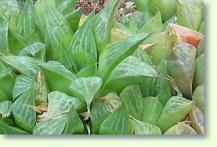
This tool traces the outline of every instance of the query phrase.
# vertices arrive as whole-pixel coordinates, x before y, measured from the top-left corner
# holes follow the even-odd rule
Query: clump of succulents
[[[114,15],[118,8],[118,0],[114,0],[98,13],[92,12],[87,16],[83,16],[81,8],[76,7],[77,0],[38,0],[34,3],[30,0],[21,1],[17,0],[0,0],[0,134],[23,134],[48,135],[95,134],[170,135],[189,135],[204,134],[204,113],[205,109],[204,88],[204,1],[196,0],[135,0],[136,8],[132,15],[122,16],[120,21],[115,20]]]

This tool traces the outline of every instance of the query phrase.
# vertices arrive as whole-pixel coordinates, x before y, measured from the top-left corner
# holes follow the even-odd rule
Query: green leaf
[[[79,115],[72,107],[69,113],[64,131],[64,135],[65,133],[66,135],[82,133],[84,129],[84,127],[82,121],[80,119]]]
[[[101,78],[99,77],[89,77],[85,78],[79,78],[75,80],[71,83],[70,87],[69,87],[72,93],[83,101],[86,102],[88,111],[89,111],[90,105],[96,94],[99,90],[101,86],[102,82]]]
[[[4,83],[5,84],[0,84],[0,89],[4,92],[5,92],[6,95],[9,96],[10,99],[12,96],[12,91],[14,84],[15,80],[15,76],[12,70],[10,69],[6,69],[0,72],[0,83]]]
[[[55,116],[61,115],[70,111],[71,107],[73,106],[77,111],[82,112],[86,107],[86,105],[79,99],[78,98],[69,96],[64,93],[56,91],[55,91],[48,93],[48,107],[47,112],[48,118],[57,117]]]
[[[167,130],[164,134],[165,135],[180,135],[184,136],[189,135],[197,135],[197,134],[193,128],[189,125],[186,124],[182,122],[179,122],[179,123],[173,126]]]
[[[145,97],[143,100],[143,108],[144,106],[142,119],[145,123],[146,122],[153,124],[156,124],[160,116],[163,109],[163,106],[158,99],[158,97]]]
[[[18,75],[17,74],[16,79],[13,89],[12,96],[13,94],[13,99],[15,99],[21,95],[28,89],[31,87],[34,81],[30,78],[27,76],[20,74],[22,75]]]
[[[66,59],[66,61],[69,65],[67,66],[71,69],[74,69],[71,67],[74,64],[76,71],[80,71],[83,68],[91,64],[93,64],[97,62],[97,52],[94,37],[92,29],[89,28],[92,28],[93,20],[93,14],[91,13],[87,19],[82,25],[76,32],[72,38],[71,42],[68,48],[68,52],[70,59]]]
[[[58,10],[53,7],[47,4],[45,5],[46,13],[45,17],[46,23],[46,27],[44,37],[45,35],[45,44],[46,44],[48,48],[47,52],[48,56],[48,60],[49,59],[55,60],[63,62],[63,57],[62,53],[65,47],[67,47],[71,38],[73,33],[68,23],[65,19],[63,15],[60,14],[60,12],[58,12]]]
[[[93,64],[89,65],[83,68],[78,72],[76,76],[79,77],[87,77],[96,76],[97,74],[97,64]]]
[[[0,23],[0,37],[1,35],[0,40],[0,49],[2,49],[8,51],[9,51],[8,36],[8,22],[6,21],[2,22],[4,23]]]
[[[40,41],[39,33],[38,35],[36,31],[36,27],[37,27],[36,25],[37,21],[36,12],[34,8],[32,0],[26,0],[25,4],[24,5],[23,9],[19,18],[17,26],[17,31],[28,40],[32,37],[36,35],[36,38],[34,38],[34,41]]]
[[[147,52],[148,51],[146,51],[140,47],[139,46],[135,52],[134,51],[134,56],[141,60],[142,61],[150,65],[154,65],[153,64],[150,57]]]
[[[67,0],[63,1],[59,0],[55,0],[56,4],[56,6],[57,10],[58,10],[64,15],[68,14],[69,13],[75,8],[76,4],[77,1],[75,0]]]
[[[2,102],[6,100],[10,100],[9,96],[2,90],[0,88],[0,102]]]
[[[7,117],[11,114],[12,106],[12,102],[7,100],[0,103],[0,113],[2,117],[3,118]]]
[[[174,97],[171,97],[164,107],[161,114],[159,119],[157,123],[157,125],[161,128],[162,132],[165,132],[166,130],[174,125],[180,121],[182,121],[191,110],[192,108],[192,101],[186,99],[182,97],[176,96],[172,96]]]
[[[18,128],[9,126],[10,125],[5,124],[1,122],[0,123],[0,134],[9,135],[19,135],[17,134],[27,135],[28,133]]]
[[[128,112],[128,114],[133,116],[135,118],[139,120],[142,120],[143,114],[143,102],[142,104],[143,99],[140,89],[141,88],[137,85],[133,85],[129,86],[123,89],[120,94],[120,97],[124,107],[125,107]]]
[[[138,135],[162,135],[160,128],[153,124],[152,124],[145,122],[139,121],[135,119],[133,119],[131,120],[132,124],[132,130],[133,134]]]
[[[36,121],[36,112],[35,112],[33,107],[35,106],[35,100],[34,102],[35,95],[35,91],[33,87],[32,87],[28,89],[19,97],[17,99],[13,104],[12,109],[12,113],[14,117],[16,125],[25,130],[25,131],[32,132],[33,129],[35,125]]]
[[[75,32],[77,30],[80,20],[82,12],[82,9],[79,8],[71,12],[64,16],[65,18],[68,22],[73,32]]]
[[[163,32],[161,33],[153,34],[151,37],[144,41],[145,44],[155,44],[151,47],[146,49],[147,53],[148,53],[152,60],[153,64],[157,65],[158,64],[164,59],[167,59],[165,58],[169,57],[171,51],[173,47],[173,43],[171,39],[171,37],[169,33],[170,32]]]
[[[174,78],[177,85],[179,89],[185,97],[190,98],[191,98],[192,94],[192,85],[195,67],[196,48],[193,46],[189,44],[185,43],[178,43],[173,49],[171,53],[170,57],[168,61],[168,68],[170,75]]]
[[[203,20],[204,14],[204,5],[202,0],[178,0],[177,9],[177,23],[183,26],[193,29],[197,31],[200,25],[202,20]]]
[[[126,111],[121,108],[112,113],[107,117],[106,118],[102,123],[100,127],[99,134],[122,134],[120,135],[126,134],[130,134],[130,124],[129,117]]]
[[[40,66],[44,73],[46,80],[48,83],[48,85],[52,92],[53,91],[58,91],[63,92],[70,95],[71,93],[69,89],[69,87],[72,82],[72,81],[76,79],[76,76],[62,65],[61,63],[54,61],[48,61],[47,63],[43,64],[40,65]]]
[[[19,13],[19,8],[18,4],[16,0],[1,0],[0,3],[0,10],[2,10],[5,14],[9,16],[10,15],[16,14]]]
[[[63,132],[66,124],[66,117],[64,116],[59,116],[61,117],[51,118],[53,119],[48,119],[48,120],[37,123],[35,127],[34,126],[33,135],[62,135]]]
[[[194,84],[193,84],[195,88],[200,85],[203,84],[204,84],[205,67],[205,63],[204,54],[200,55],[200,56],[196,58],[195,65],[194,80]]]
[[[204,112],[205,108],[205,95],[204,90],[205,92],[204,85],[201,85],[197,87],[196,88],[194,91],[192,98],[196,106],[203,112]]]
[[[93,27],[95,39],[98,52],[101,53],[104,47],[109,41],[110,36],[110,32],[112,28],[113,23],[113,19],[115,11],[116,8],[119,1],[120,0],[112,0],[112,3],[105,8],[98,14],[95,17],[94,23],[93,26],[95,27]]]
[[[189,115],[191,122],[192,127],[193,127],[198,134],[204,134],[205,126],[205,122],[204,115],[201,110],[197,107],[193,107],[193,108]]]
[[[0,57],[0,61],[1,60],[10,66],[14,68],[20,72],[21,73],[26,75],[30,77],[37,77],[39,70],[39,69],[38,65],[42,63],[42,61],[37,59],[25,56],[2,56],[4,57]]]
[[[24,56],[35,57],[40,59],[44,61],[46,60],[46,48],[45,44],[44,44],[40,42],[36,42],[24,48],[20,51],[19,56]]]
[[[139,32],[146,33],[159,33],[163,31],[163,25],[160,12],[159,11],[154,15],[156,16],[154,16],[147,21],[139,30]]]
[[[103,80],[105,82],[112,71],[122,60],[133,53],[144,39],[145,39],[150,35],[146,34],[139,34],[130,37],[124,40],[118,41],[108,44],[100,55],[99,60],[99,64],[98,73]]]
[[[162,78],[158,78],[156,82],[156,90],[158,94],[158,98],[160,102],[164,105],[166,104],[169,99],[172,95],[172,87],[170,79],[168,77],[168,73],[167,68],[168,70],[168,64],[167,60],[162,60],[162,62],[157,65],[156,68],[157,71],[161,77]]]
[[[99,132],[100,126],[105,119],[110,113],[108,110],[109,108],[107,107],[110,107],[106,104],[99,101],[94,101],[92,105],[91,112],[91,131],[93,134],[97,134]]]
[[[146,78],[155,78],[158,76],[156,71],[155,71],[153,67],[145,63],[133,56],[128,56],[130,57],[125,58],[121,63],[117,65],[113,71],[108,79],[107,83],[105,85],[104,89],[104,93],[110,91],[114,91],[119,92],[125,87],[129,85],[140,83],[141,81],[142,80]]]

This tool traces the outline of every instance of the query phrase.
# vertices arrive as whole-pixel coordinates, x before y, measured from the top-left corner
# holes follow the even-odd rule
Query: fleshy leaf
[[[0,134],[9,135],[17,135],[21,134],[24,135],[28,135],[28,133],[18,128],[10,126],[1,122],[0,123]]]
[[[164,134],[165,135],[180,135],[184,136],[189,135],[197,135],[197,134],[193,128],[189,125],[186,124],[182,122],[179,122],[179,123],[173,126],[167,130]]]
[[[172,51],[170,57],[168,61],[168,69],[170,74],[175,80],[177,86],[184,96],[188,98],[191,98],[192,94],[192,85],[195,67],[196,48],[193,46],[189,44],[185,43],[180,43],[175,46]]]
[[[183,26],[196,30],[198,30],[199,27],[204,16],[204,5],[202,0],[178,0],[177,7],[177,23]]]
[[[192,98],[196,106],[203,112],[204,112],[205,102],[204,86],[204,85],[201,85],[197,87],[194,91]]]
[[[139,120],[142,120],[143,114],[143,102],[142,104],[143,99],[140,89],[141,88],[137,85],[133,85],[129,86],[123,89],[120,94],[120,97],[124,107],[125,107],[128,112],[128,114],[133,116],[135,118]]]
[[[2,102],[6,100],[10,100],[9,96],[2,90],[0,88],[0,102]]]
[[[48,118],[51,118],[65,113],[69,112],[72,106],[78,111],[80,112],[87,107],[86,106],[79,98],[69,96],[64,93],[56,91],[54,91],[48,94],[48,108],[47,112]]]
[[[115,11],[116,8],[119,1],[120,0],[112,0],[112,3],[109,5],[98,14],[95,17],[94,23],[93,26],[95,27],[93,27],[95,39],[98,52],[101,53],[104,47],[109,41],[110,36],[110,32],[112,28],[113,23],[113,19]]]
[[[134,52],[143,40],[147,38],[150,35],[146,34],[139,34],[130,37],[124,40],[118,41],[108,44],[100,55],[99,60],[99,67],[98,71],[100,76],[103,80],[103,82],[105,82],[112,71],[122,60]]]
[[[25,131],[32,132],[33,129],[35,125],[36,121],[36,113],[33,108],[35,105],[34,96],[35,98],[35,91],[34,87],[32,87],[28,89],[19,97],[17,99],[13,104],[12,109],[12,113],[14,117],[16,125],[25,130]]]
[[[145,44],[155,44],[151,47],[146,49],[147,52],[151,58],[153,63],[156,65],[160,63],[162,60],[167,58],[168,57],[169,57],[171,51],[174,44],[169,33],[167,32],[163,32],[161,33],[153,34],[151,37],[144,41]]]
[[[35,127],[34,126],[33,134],[36,135],[62,135],[63,132],[66,124],[66,117],[64,116],[60,116],[60,117],[49,119],[48,120],[37,123]]]
[[[139,32],[148,33],[159,33],[163,31],[163,25],[160,12],[158,11],[153,17],[148,20],[150,21],[148,21],[140,28]]]
[[[100,127],[99,134],[123,134],[121,135],[126,134],[130,134],[130,124],[129,117],[126,111],[121,108],[119,108],[119,109],[112,113],[107,117],[106,118],[102,123]]]
[[[10,69],[6,69],[0,72],[0,84],[1,82],[0,86],[0,89],[4,92],[5,92],[6,95],[9,96],[10,99],[12,96],[12,91],[15,81],[15,76],[12,70]],[[2,84],[3,83],[5,84]]]
[[[195,107],[193,107],[193,108],[189,115],[190,117],[191,122],[192,124],[191,123],[192,126],[198,134],[204,134],[205,124],[204,115],[199,108]]]
[[[143,113],[142,120],[145,122],[151,123],[152,124],[156,124],[160,116],[163,109],[163,106],[158,99],[158,97],[145,97],[143,100]]]
[[[153,124],[152,124],[145,122],[144,122],[134,119],[131,120],[132,124],[132,133],[136,135],[162,135],[160,128]]]
[[[57,9],[58,10],[64,15],[68,14],[69,13],[75,8],[76,4],[77,1],[75,0],[65,0],[63,1],[59,0],[55,0],[55,2]]]
[[[16,75],[16,79],[13,89],[13,94],[12,92],[13,96],[13,99],[15,99],[19,96],[21,95],[28,89],[32,86],[33,82],[33,80],[27,76],[23,75],[18,75],[17,77]]]
[[[71,65],[67,65],[70,69],[74,69],[70,66],[76,66],[74,67],[77,72],[81,70],[83,68],[91,64],[93,64],[97,62],[97,52],[94,37],[92,29],[89,28],[92,28],[93,18],[93,14],[91,13],[88,17],[86,21],[84,23],[76,32],[72,38],[72,39],[68,48],[68,54],[70,54],[69,59],[66,59],[67,63]],[[69,61],[73,60],[72,61],[72,62]]]
[[[99,90],[101,86],[102,82],[101,78],[99,77],[88,77],[86,78],[79,78],[75,80],[71,83],[70,87],[69,87],[72,93],[79,98],[85,102],[86,102],[88,111],[89,111],[90,105],[96,94]]]
[[[0,103],[0,113],[2,117],[3,118],[8,117],[11,113],[12,106],[12,102],[7,100]]]
[[[97,76],[97,64],[92,64],[90,65],[89,65],[83,68],[78,72],[76,76],[79,77],[86,77]]]
[[[192,45],[196,47],[197,48],[200,43],[203,39],[204,38],[203,34],[200,33],[185,27],[178,25],[174,24],[170,24],[171,29],[172,28],[176,35],[178,40],[178,42],[191,44]]]
[[[193,87],[194,85],[195,89],[196,87],[202,84],[204,84],[205,67],[205,63],[204,54],[200,55],[197,59],[196,57],[195,66],[194,81]]]
[[[36,42],[24,48],[20,51],[19,56],[24,56],[35,57],[40,59],[44,61],[45,61],[46,57],[46,48],[45,44],[44,44],[40,42]]]
[[[180,121],[182,121],[191,110],[192,108],[192,101],[186,99],[182,97],[176,96],[174,96],[170,98],[164,107],[161,114],[159,119],[157,123],[157,125],[161,128],[162,132],[165,132],[166,130],[174,125]]]
[[[142,80],[146,78],[155,78],[158,76],[156,71],[155,71],[153,67],[145,63],[133,56],[128,56],[130,57],[125,58],[121,63],[117,65],[111,74],[104,88],[104,92],[113,91],[119,92],[125,87],[129,85],[140,83],[141,81]]]
[[[71,72],[67,69],[61,64],[59,62],[53,61],[48,61],[47,63],[43,64],[40,65],[40,66],[44,73],[46,80],[48,83],[48,85],[52,92],[53,91],[58,91],[63,92],[70,95],[69,87],[72,82],[72,81],[76,79],[76,76]]]
[[[0,49],[2,49],[8,51],[9,51],[8,36],[8,22],[6,21],[2,22],[4,23],[0,23],[0,37],[1,35],[0,40]]]
[[[100,126],[105,119],[109,114],[110,112],[108,110],[108,105],[99,101],[95,101],[95,103],[94,101],[91,109],[91,132],[95,134],[97,134],[100,128]]]
[[[73,32],[75,32],[77,30],[81,16],[82,12],[83,11],[79,8],[71,12],[66,15],[65,14],[65,18],[68,22]]]
[[[37,59],[25,56],[2,56],[4,57],[0,57],[1,60],[10,66],[14,68],[20,72],[21,73],[26,75],[30,77],[34,77],[36,78],[38,74],[39,70],[38,64],[42,63],[42,61]]]

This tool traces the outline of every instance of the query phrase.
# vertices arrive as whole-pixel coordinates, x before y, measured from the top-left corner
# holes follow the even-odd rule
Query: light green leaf
[[[159,102],[158,97],[145,97],[143,100],[143,116],[142,120],[145,122],[151,123],[152,124],[156,124],[160,116],[163,109],[163,105]]]
[[[63,132],[66,124],[66,117],[64,116],[60,116],[60,117],[49,119],[48,120],[37,123],[35,127],[34,126],[33,135],[62,135]]]
[[[5,84],[0,84],[0,88],[4,93],[5,91],[5,93],[10,99],[12,96],[12,91],[15,81],[15,76],[12,70],[10,69],[5,69],[4,71],[3,69],[0,73],[0,83],[4,83]]]
[[[112,28],[113,23],[113,19],[115,11],[116,8],[119,1],[120,0],[112,0],[112,3],[110,4],[105,8],[98,14],[95,17],[94,23],[93,26],[95,27],[93,27],[95,39],[98,52],[99,53],[101,53],[104,47],[109,41],[110,36],[110,32]]]
[[[13,98],[14,99],[15,99],[19,96],[21,95],[28,89],[32,86],[33,82],[33,80],[27,76],[21,74],[21,75],[16,76],[16,80],[13,88],[13,94],[12,92]]]
[[[161,128],[162,132],[165,132],[166,130],[174,125],[180,121],[182,121],[191,110],[192,108],[192,101],[186,99],[182,97],[176,96],[172,96],[174,97],[171,97],[164,107],[162,111],[161,115],[158,121],[157,125]]]
[[[111,73],[114,68],[125,58],[133,53],[144,39],[145,39],[150,35],[146,34],[139,34],[130,37],[124,40],[118,41],[108,44],[100,55],[99,60],[99,64],[98,73],[101,78],[102,78],[103,82],[105,82]]]
[[[69,96],[64,93],[56,91],[55,91],[48,93],[48,107],[47,112],[48,118],[57,117],[55,116],[61,115],[65,113],[69,112],[72,106],[78,111],[80,112],[86,108],[86,105],[79,99],[78,98]]]
[[[76,76],[79,77],[87,77],[96,76],[97,74],[97,64],[93,64],[89,65],[83,68],[78,72]]]
[[[35,57],[40,59],[44,61],[46,60],[46,48],[45,44],[44,44],[40,42],[36,42],[24,48],[20,51],[19,56],[24,56]]]
[[[55,2],[57,10],[58,10],[64,15],[68,14],[69,13],[75,8],[77,0],[63,0],[65,1],[59,0],[55,0]]]
[[[105,119],[109,114],[110,112],[108,111],[109,107],[108,109],[109,106],[106,104],[102,102],[98,101],[94,101],[92,105],[91,112],[91,131],[93,134],[97,134],[99,132],[100,126]]]
[[[140,28],[138,32],[147,33],[159,33],[163,31],[163,25],[160,12],[159,11],[155,14],[156,15],[151,18]]]
[[[6,21],[2,22],[4,23],[0,23],[0,37],[1,35],[0,40],[0,49],[2,49],[8,51],[9,51],[8,36],[8,22]]]
[[[167,130],[164,134],[165,135],[183,135],[181,136],[192,135],[190,136],[194,135],[198,135],[197,134],[193,128],[189,125],[186,124],[182,122],[179,122],[179,123],[173,126]]]
[[[123,89],[120,94],[120,97],[124,107],[125,107],[128,112],[128,114],[133,116],[135,118],[139,120],[142,120],[143,114],[143,102],[142,104],[143,99],[140,89],[141,88],[137,85],[133,85],[129,86]]]
[[[3,118],[7,117],[11,114],[12,106],[12,102],[7,100],[0,103],[0,113],[2,117]]]
[[[67,69],[61,64],[59,62],[53,61],[48,61],[47,63],[43,64],[40,65],[40,66],[44,73],[46,80],[48,83],[48,85],[52,92],[53,91],[58,91],[63,92],[70,95],[71,91],[70,93],[69,87],[72,82],[72,81],[76,79],[76,76],[71,72]]]
[[[13,104],[12,109],[12,113],[14,117],[16,125],[25,130],[25,131],[32,132],[33,129],[35,125],[36,121],[36,112],[35,112],[33,107],[35,106],[35,102],[34,100],[35,96],[35,92],[33,87],[32,87],[28,89],[19,97],[17,99]]]
[[[162,135],[160,128],[153,124],[152,124],[145,122],[139,121],[135,119],[133,119],[131,120],[132,124],[132,133],[136,135]]]
[[[90,105],[96,94],[99,90],[101,86],[102,82],[101,78],[99,77],[89,77],[87,78],[79,78],[75,80],[71,83],[70,87],[69,87],[72,93],[79,98],[87,103],[87,106],[89,110]]]
[[[39,71],[39,69],[38,65],[42,63],[42,61],[37,59],[25,56],[2,56],[4,57],[0,57],[0,61],[1,60],[10,66],[14,68],[19,71],[19,72],[24,74],[30,77],[35,77],[35,79]]]
[[[93,14],[91,13],[88,17],[87,19],[82,25],[76,32],[72,38],[72,39],[68,48],[68,52],[70,59],[66,59],[66,63],[70,65],[67,66],[71,69],[73,69],[72,66],[74,65],[77,72],[81,70],[83,68],[91,64],[93,64],[97,62],[97,52],[94,37],[92,29],[89,28],[92,28],[93,20]],[[72,61],[72,62],[69,61],[73,60]]]
[[[158,76],[156,71],[155,71],[153,67],[145,63],[133,56],[128,56],[130,57],[125,58],[121,63],[117,65],[111,74],[106,84],[105,85],[104,90],[105,92],[112,91],[120,92],[123,88],[129,85],[140,83],[141,81],[142,80],[146,78],[155,78]]]
[[[17,135],[21,134],[24,135],[28,135],[28,133],[18,128],[9,126],[10,125],[5,124],[1,122],[0,123],[0,134],[9,135]]]
[[[202,20],[203,20],[204,14],[204,5],[202,0],[178,0],[177,9],[177,23],[183,26],[193,29],[197,31],[200,25]]]
[[[1,0],[0,3],[0,10],[2,10],[7,16],[19,13],[19,8],[18,4],[16,0]]]
[[[195,67],[196,48],[193,46],[189,44],[185,43],[178,43],[173,49],[171,53],[170,57],[168,61],[168,69],[170,74],[175,80],[177,86],[184,96],[188,98],[191,98],[192,94],[192,85]]]
[[[194,79],[194,83],[193,85],[195,88],[200,85],[203,84],[204,84],[205,67],[205,63],[204,54],[200,55],[200,56],[196,58],[195,65]]]
[[[68,22],[73,32],[75,32],[77,30],[80,20],[82,13],[82,9],[79,8],[71,12],[64,16],[65,18]]]
[[[194,91],[192,98],[196,106],[203,112],[204,112],[205,108],[205,95],[204,90],[205,92],[204,85],[199,85]]]
[[[100,127],[99,134],[117,134],[115,135],[119,134],[123,135],[124,134],[130,134],[130,124],[129,117],[126,111],[121,108],[112,113],[107,117],[106,118],[102,123]]]

